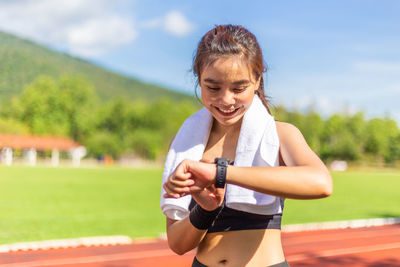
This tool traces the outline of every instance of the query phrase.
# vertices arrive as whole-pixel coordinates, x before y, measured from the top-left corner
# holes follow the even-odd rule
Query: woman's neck
[[[243,117],[241,120],[234,124],[228,126],[220,124],[217,120],[214,119],[213,121],[212,130],[213,133],[219,136],[234,135],[235,135],[240,132],[242,121]]]

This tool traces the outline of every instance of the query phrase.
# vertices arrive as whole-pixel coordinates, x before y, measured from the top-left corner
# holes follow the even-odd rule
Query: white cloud
[[[142,27],[147,28],[161,28],[166,32],[176,36],[184,36],[188,34],[193,31],[195,27],[194,24],[189,21],[180,11],[172,10],[165,15],[161,17],[148,20],[142,23]]]
[[[132,18],[122,16],[113,11],[112,6],[115,2],[103,0],[75,0],[63,1],[43,0],[39,1],[29,0],[17,0],[15,1],[0,1],[0,29],[24,37],[55,47],[62,47],[67,49],[71,53],[79,56],[88,57],[94,57],[107,52],[119,46],[131,43],[135,39],[137,35]]]
[[[177,36],[182,36],[186,35],[191,32],[194,27],[184,16],[184,15],[177,11],[171,11],[166,15],[165,20],[165,24],[164,26],[166,31],[171,33]]]
[[[73,26],[68,29],[67,36],[67,41],[70,45],[72,53],[89,57],[93,57],[97,55],[102,54],[119,46],[130,43],[134,40],[136,33],[132,28],[129,20],[116,16],[111,16],[107,18],[96,18],[86,21],[79,25]]]

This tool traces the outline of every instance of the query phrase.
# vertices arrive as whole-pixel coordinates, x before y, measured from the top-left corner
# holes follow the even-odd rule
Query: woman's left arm
[[[300,131],[294,126],[288,123],[277,122],[277,129],[280,141],[280,150],[282,158],[286,166],[276,167],[244,167],[228,166],[227,171],[227,183],[238,185],[258,192],[265,193],[277,196],[298,199],[313,199],[326,197],[332,194],[333,187],[330,173],[324,164],[314,152],[309,147]]]

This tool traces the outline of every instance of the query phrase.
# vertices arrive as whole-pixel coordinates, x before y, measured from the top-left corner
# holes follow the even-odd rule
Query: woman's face
[[[212,64],[208,65],[202,70],[200,83],[202,100],[204,105],[210,112],[218,123],[224,126],[232,126],[239,122],[240,123],[243,116],[250,106],[252,102],[255,92],[259,86],[259,80],[256,81],[250,69],[239,56],[231,56],[218,59]]]

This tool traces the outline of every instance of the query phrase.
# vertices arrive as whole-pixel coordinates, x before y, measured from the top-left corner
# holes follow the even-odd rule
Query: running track
[[[374,267],[400,267],[400,224],[384,226],[335,230],[325,230],[282,233],[283,244],[286,257],[292,267],[319,266],[327,267],[331,266]],[[51,266],[68,267],[75,266],[80,267],[84,266],[97,267],[122,267],[126,266],[145,267],[151,266],[180,267],[190,266],[194,254],[194,250],[183,256],[176,256],[169,250],[165,241],[154,241],[150,242],[136,242],[130,245],[99,247],[85,247],[69,249],[4,253],[0,253],[0,266],[5,267]]]

